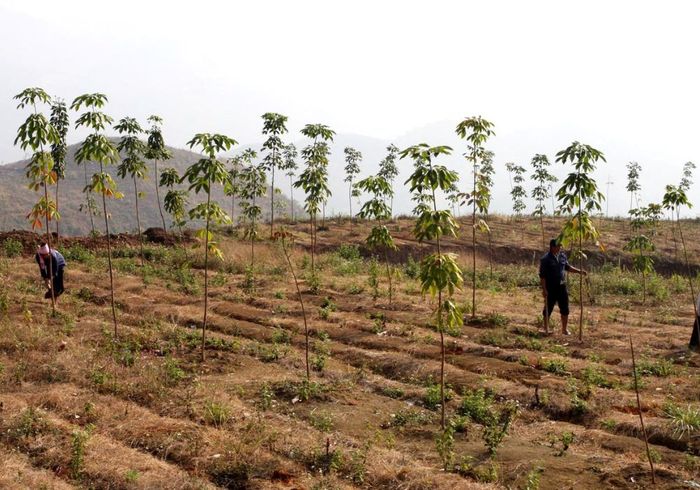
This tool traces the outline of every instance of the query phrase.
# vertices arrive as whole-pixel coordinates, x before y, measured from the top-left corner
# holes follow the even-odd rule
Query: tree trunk
[[[55,316],[56,309],[56,305],[55,292],[53,286],[53,277],[54,279],[52,260],[53,256],[51,252],[52,250],[51,238],[51,234],[49,226],[49,208],[48,191],[47,186],[45,181],[43,185],[44,189],[44,197],[46,204],[45,220],[46,232],[47,245],[49,249],[48,272],[49,271],[52,312]]]
[[[57,178],[56,183],[55,197],[56,205],[56,211],[58,214],[59,210],[59,186],[60,178]],[[56,227],[56,233],[57,247],[60,242],[59,223],[60,219],[56,219],[55,221]]]
[[[93,214],[93,208],[91,204],[91,200],[90,197],[91,191],[87,189],[86,198],[87,208],[90,219],[91,226],[91,230],[93,237],[95,234],[95,228]],[[85,163],[83,163],[84,172],[85,180],[85,187],[88,188],[88,180],[87,167]]]
[[[201,343],[201,362],[205,362],[206,329],[207,325],[208,303],[208,255],[209,233],[209,226],[210,220],[209,211],[211,199],[211,193],[208,191],[207,198],[207,212],[205,242],[205,256],[204,267],[205,271],[204,284],[204,310]],[[211,179],[209,179],[209,189],[211,189]]]
[[[156,192],[156,196],[158,204],[158,207],[164,231],[167,233],[167,229],[166,225],[159,195],[159,182],[158,163],[158,159],[154,159],[154,176]]]
[[[137,185],[137,181],[135,176],[133,176],[134,187],[135,195],[135,202],[137,222],[138,232],[140,244],[140,249],[141,263],[142,271],[145,278],[145,270],[143,240],[142,230],[140,224],[139,203],[138,198],[139,200]]]
[[[291,209],[291,216],[292,224],[294,221],[294,207],[293,188],[293,178],[291,174],[290,176],[290,189]]]
[[[579,325],[579,341],[582,341],[583,323],[583,275],[581,272],[583,269],[583,260],[582,241],[583,227],[581,219],[581,196],[579,196],[579,214],[578,218],[579,226],[579,277],[580,284],[579,293],[580,312]]]
[[[276,166],[272,165],[271,174],[272,174],[271,183],[271,193],[270,216],[270,240],[273,236],[274,216],[274,199],[275,189],[274,185],[275,181],[275,167]],[[273,152],[273,161],[274,159],[274,150]]]
[[[546,243],[545,232],[544,224],[543,211],[540,215],[540,219],[542,234],[542,245],[543,251],[546,247]]]
[[[350,181],[349,192],[349,212],[351,224],[351,226],[353,222],[352,203],[352,181]]]
[[[112,260],[111,245],[111,241],[108,220],[108,216],[106,202],[106,197],[103,191],[102,195],[103,207],[103,212],[104,218],[108,252],[108,262],[110,282],[111,305],[114,328],[114,339],[116,340],[118,335],[114,291],[114,284]],[[100,161],[100,170],[101,174],[104,174],[103,165]]]

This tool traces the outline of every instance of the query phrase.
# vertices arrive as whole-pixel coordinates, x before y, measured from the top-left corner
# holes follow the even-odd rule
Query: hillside
[[[0,166],[0,230],[30,229],[26,216],[37,198],[37,194],[27,188],[25,169],[27,160]],[[79,209],[85,198],[82,192],[85,185],[84,168],[75,164],[74,154],[79,144],[75,144],[68,147],[66,178],[60,182],[59,201],[61,217],[60,229],[62,234],[71,235],[86,235],[91,231],[90,217]],[[137,226],[134,211],[134,193],[132,179],[123,180],[116,175],[116,165],[106,169],[115,179],[124,195],[124,199],[108,202],[108,210],[111,215],[110,229],[116,233],[134,231]],[[146,182],[139,182],[139,190],[145,193],[139,200],[142,226],[144,230],[150,227],[162,227],[157,205],[153,180],[153,163],[148,161],[149,177]],[[169,147],[172,153],[172,159],[164,163],[159,161],[159,171],[166,167],[175,167],[182,176],[187,167],[200,158],[199,154],[186,150]],[[230,214],[231,202],[229,197],[224,196],[221,187],[216,187],[213,196]],[[269,197],[262,200],[263,216],[267,216],[269,212]],[[190,206],[201,202],[206,197],[191,195]],[[104,225],[101,216],[96,218],[96,229],[103,233]],[[289,210],[289,202],[285,196],[278,194],[276,198],[285,201],[285,208]],[[92,174],[98,166],[88,165],[88,175]],[[165,212],[166,222],[170,227],[171,221]],[[165,193],[161,188],[161,200]],[[236,214],[240,207],[236,203]],[[101,201],[97,205],[101,210]]]
[[[493,271],[482,236],[478,251],[477,314],[464,313],[465,326],[445,336],[448,438],[441,440],[439,391],[441,336],[434,327],[434,301],[419,291],[416,261],[433,247],[411,239],[411,220],[396,220],[388,225],[397,240],[393,302],[388,299],[386,279],[361,248],[371,223],[330,219],[318,238],[320,283],[311,289],[308,224],[289,225],[298,246],[291,252],[306,310],[300,308],[297,289],[281,247],[262,240],[256,247],[255,288],[246,275],[250,246],[230,236],[216,236],[225,258],[211,262],[206,362],[199,359],[204,294],[201,252],[149,244],[146,267],[140,268],[133,237],[115,241],[115,293],[120,331],[113,337],[104,241],[75,238],[62,243],[69,267],[58,314],[52,317],[30,255],[34,241],[27,233],[0,236],[0,326],[0,465],[0,488],[209,488],[467,489],[520,488],[596,490],[652,488],[632,375],[630,333],[635,344],[639,392],[659,489],[693,488],[700,479],[698,432],[700,357],[686,348],[694,315],[684,278],[667,271],[648,277],[648,295],[643,303],[641,277],[623,266],[630,256],[621,251],[630,223],[612,219],[599,223],[608,248],[608,262],[591,261],[584,300],[584,339],[543,331],[536,259],[542,250],[537,220],[493,218]],[[468,220],[461,220],[461,235],[444,242],[469,278],[471,250]],[[679,266],[671,228],[665,221],[658,236],[657,263]],[[697,258],[698,222],[684,222],[691,255]],[[311,377],[305,381],[305,317],[309,321]],[[467,283],[454,299],[468,309],[472,288]],[[545,220],[547,237],[560,228],[561,218]],[[26,238],[25,255],[4,240]],[[577,280],[572,280],[572,308],[577,311]]]

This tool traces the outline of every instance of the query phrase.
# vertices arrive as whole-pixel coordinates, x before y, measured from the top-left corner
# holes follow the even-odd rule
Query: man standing
[[[543,297],[545,300],[545,307],[543,311],[544,325],[547,332],[549,331],[549,319],[556,303],[558,305],[561,316],[562,332],[563,335],[571,335],[567,329],[569,310],[569,302],[568,293],[566,285],[566,272],[578,273],[586,275],[586,271],[580,270],[569,264],[566,256],[561,250],[561,246],[556,239],[551,239],[549,247],[549,252],[541,258],[540,263],[539,274]]]

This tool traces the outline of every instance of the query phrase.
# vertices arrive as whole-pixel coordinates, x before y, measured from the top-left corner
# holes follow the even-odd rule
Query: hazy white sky
[[[165,117],[167,142],[180,147],[197,131],[223,132],[244,143],[259,141],[260,115],[268,110],[288,114],[293,132],[308,122],[324,122],[337,131],[393,139],[428,124],[480,114],[497,123],[499,148],[508,149],[508,136],[525,133],[550,143],[548,134],[563,132],[600,148],[619,160],[610,168],[621,190],[624,162],[636,159],[645,165],[648,180],[670,171],[675,182],[684,161],[699,160],[700,110],[699,9],[693,1],[385,1],[140,1],[0,0],[0,162],[14,161],[23,155],[11,143],[22,116],[10,98],[26,86],[39,86],[69,101],[79,93],[101,91],[111,98],[106,111],[116,117],[132,115],[143,119],[153,112]],[[510,157],[529,161],[531,154]]]

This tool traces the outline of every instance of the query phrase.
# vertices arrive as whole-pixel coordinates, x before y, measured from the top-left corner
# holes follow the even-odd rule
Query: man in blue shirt
[[[586,275],[586,271],[580,270],[569,264],[566,256],[561,250],[561,246],[557,239],[552,239],[550,242],[549,252],[541,258],[540,263],[539,274],[543,297],[546,301],[546,306],[543,310],[545,331],[549,331],[549,319],[556,303],[559,305],[559,309],[561,316],[562,330],[562,334],[569,335],[568,327],[569,303],[568,293],[566,285],[566,272],[578,273]]]
[[[64,270],[66,262],[63,256],[56,249],[50,249],[46,243],[42,243],[38,248],[35,256],[35,260],[39,266],[41,275],[44,280],[48,290],[45,295],[45,299],[51,299],[53,290],[54,299],[57,299],[64,291]]]

